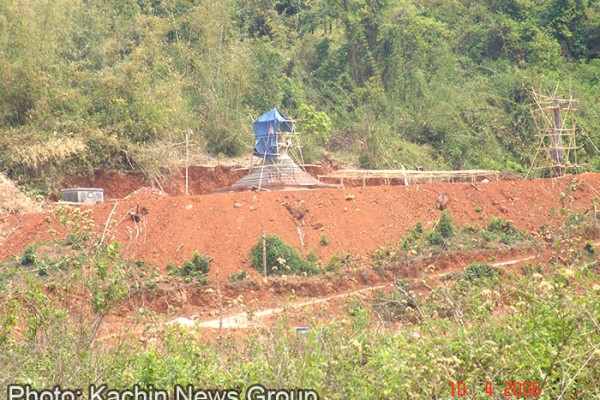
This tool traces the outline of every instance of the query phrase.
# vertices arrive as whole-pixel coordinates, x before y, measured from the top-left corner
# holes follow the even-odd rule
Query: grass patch
[[[327,234],[323,233],[320,238],[320,242],[319,242],[321,246],[326,246],[330,243],[329,242]]]
[[[451,251],[461,251],[479,249],[496,249],[503,246],[516,246],[533,243],[533,238],[517,228],[512,221],[506,220],[500,217],[492,217],[486,227],[466,225],[459,226],[446,209],[431,229],[426,230],[421,222],[417,222],[414,229],[398,244],[393,244],[384,248],[380,248],[372,257],[374,269],[389,268],[399,268],[400,264],[405,263],[415,258],[425,256],[425,257]]]
[[[481,248],[494,248],[501,244],[510,245],[533,241],[531,237],[518,229],[512,221],[497,217],[492,217],[489,223],[484,227],[477,225],[473,226],[469,225],[458,226],[453,220],[450,214],[445,211],[431,230],[424,230],[422,224],[418,221],[415,227],[401,243],[398,249],[403,251],[430,252],[449,250],[455,250]]]

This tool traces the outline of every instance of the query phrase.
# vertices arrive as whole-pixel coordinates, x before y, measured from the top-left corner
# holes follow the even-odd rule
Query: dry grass
[[[11,164],[16,165],[20,165],[36,173],[42,169],[49,165],[60,165],[65,161],[77,154],[83,153],[87,150],[87,146],[81,139],[75,138],[52,138],[45,143],[28,146],[18,150],[11,156]]]
[[[23,194],[16,185],[3,174],[0,172],[0,216],[5,216],[9,214],[19,214],[29,212],[39,211],[39,205],[31,199]]]

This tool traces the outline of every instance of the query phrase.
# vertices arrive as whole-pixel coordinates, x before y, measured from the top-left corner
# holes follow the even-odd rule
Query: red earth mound
[[[390,243],[399,241],[420,220],[426,229],[432,227],[439,217],[438,199],[443,192],[449,198],[447,208],[458,223],[482,224],[492,216],[499,216],[513,221],[521,229],[533,231],[542,225],[555,225],[562,222],[558,210],[562,208],[583,211],[590,208],[593,200],[598,198],[600,191],[600,174],[590,173],[556,179],[540,179],[528,181],[506,181],[473,184],[465,183],[439,183],[409,186],[385,186],[330,190],[271,192],[252,192],[179,196],[161,196],[152,191],[139,191],[125,199],[113,200],[90,208],[97,228],[102,234],[108,221],[107,235],[121,242],[126,256],[132,259],[142,259],[163,269],[170,260],[177,264],[191,257],[194,251],[205,252],[214,259],[210,277],[214,279],[218,267],[221,280],[241,269],[249,269],[249,251],[259,240],[263,231],[279,236],[300,249],[302,237],[304,255],[313,250],[326,262],[337,252],[364,255]],[[29,214],[9,221],[10,232],[0,246],[0,262],[21,253],[28,244],[51,240],[51,230],[58,230],[58,237],[66,232],[51,212]],[[129,177],[122,180],[119,175],[100,175],[97,180],[107,180],[103,185],[114,195],[129,195],[134,185]],[[133,210],[140,214],[137,222],[129,215]],[[322,235],[327,235],[328,246],[320,244]],[[194,192],[204,190],[199,182]]]

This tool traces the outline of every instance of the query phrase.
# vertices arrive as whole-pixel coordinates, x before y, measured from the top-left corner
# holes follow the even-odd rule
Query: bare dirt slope
[[[61,187],[92,187],[103,188],[105,197],[112,199],[125,197],[140,187],[149,186],[161,189],[170,195],[185,195],[185,179],[184,170],[180,170],[168,176],[151,179],[139,172],[131,172],[107,171],[98,170],[90,175],[77,175],[67,177],[62,183]],[[189,184],[188,193],[193,195],[210,193],[217,188],[230,186],[247,174],[249,170],[239,167],[217,166],[191,166],[189,170]]]
[[[449,199],[447,207],[458,223],[483,224],[492,216],[500,216],[514,221],[518,227],[531,232],[544,225],[559,224],[558,210],[562,208],[585,211],[600,194],[600,174],[589,173],[556,179],[449,184],[438,183],[412,186],[387,186],[315,191],[255,192],[177,196],[161,196],[152,191],[139,190],[127,198],[109,201],[91,208],[97,229],[102,233],[113,210],[106,233],[122,243],[126,256],[164,268],[168,261],[177,263],[190,258],[194,251],[206,252],[214,259],[210,278],[214,279],[218,266],[221,280],[241,269],[249,269],[249,251],[258,241],[263,231],[277,235],[297,247],[301,247],[300,235],[303,239],[305,254],[314,249],[325,263],[335,252],[362,255],[375,251],[379,247],[400,240],[420,220],[427,229],[439,219],[438,197],[445,192]],[[65,231],[52,212],[30,214],[6,220],[9,231],[0,247],[0,261],[21,253],[28,244],[52,239],[48,230],[55,229],[61,236]],[[131,210],[147,210],[137,223],[129,215]],[[321,235],[327,235],[328,246],[320,245]],[[119,181],[111,181],[111,185],[118,187]]]

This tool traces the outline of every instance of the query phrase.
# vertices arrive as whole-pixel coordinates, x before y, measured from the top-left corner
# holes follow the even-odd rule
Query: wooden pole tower
[[[577,168],[576,152],[577,148],[575,135],[576,125],[573,105],[579,101],[570,95],[568,99],[564,99],[557,95],[558,85],[554,90],[546,95],[532,88],[532,92],[535,100],[535,104],[531,111],[536,130],[536,136],[539,140],[539,145],[528,174],[534,169],[542,169],[547,171],[553,176],[562,176],[570,169]]]

